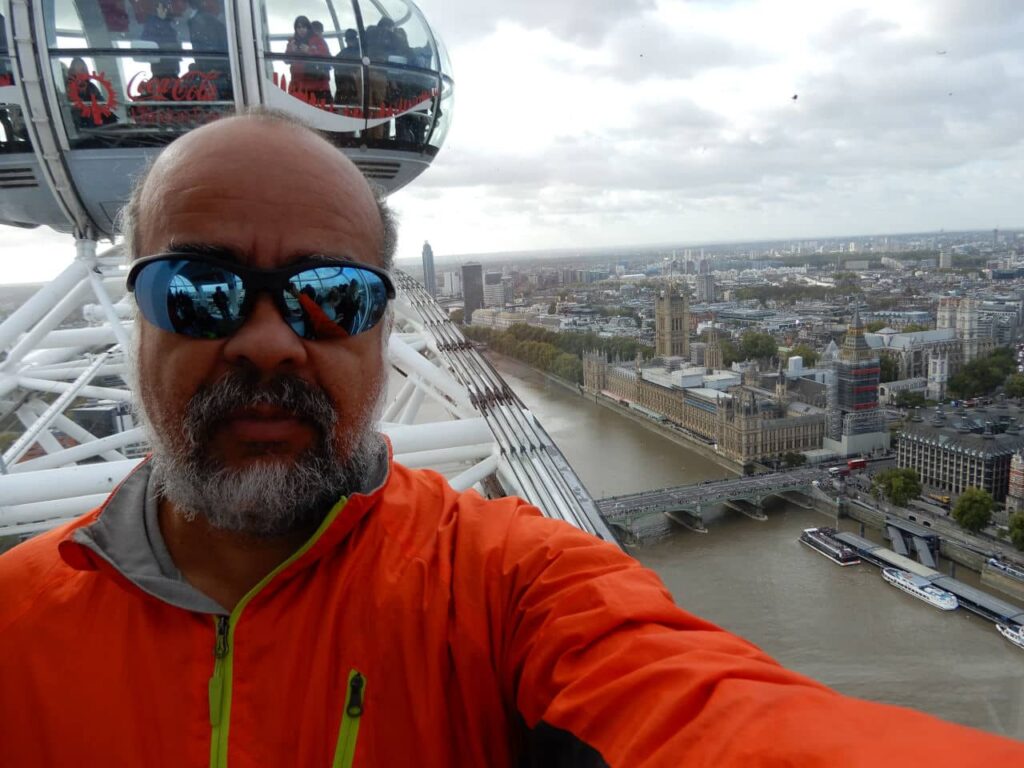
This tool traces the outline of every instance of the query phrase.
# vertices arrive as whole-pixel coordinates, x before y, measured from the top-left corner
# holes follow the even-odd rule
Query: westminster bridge
[[[699,532],[706,532],[703,523],[703,512],[711,507],[725,505],[758,520],[764,520],[763,502],[770,497],[796,493],[821,499],[828,498],[822,488],[827,487],[828,473],[823,467],[796,469],[652,490],[601,499],[597,501],[598,508],[608,525],[615,529],[625,540],[634,542],[663,535],[669,531],[671,520]]]

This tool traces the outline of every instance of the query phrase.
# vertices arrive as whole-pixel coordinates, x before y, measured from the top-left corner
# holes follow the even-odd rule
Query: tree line
[[[516,324],[505,330],[474,326],[467,326],[462,329],[467,338],[485,343],[496,351],[573,383],[583,383],[583,370],[582,357],[585,352],[596,351],[603,352],[609,361],[616,359],[627,360],[635,359],[638,354],[645,359],[653,356],[654,349],[626,337],[601,337],[594,333],[557,333],[535,326]]]
[[[1011,374],[1016,372],[1017,366],[1013,350],[1004,347],[996,349],[988,355],[966,363],[956,375],[950,377],[948,384],[948,391],[957,398],[972,398],[993,393]]]

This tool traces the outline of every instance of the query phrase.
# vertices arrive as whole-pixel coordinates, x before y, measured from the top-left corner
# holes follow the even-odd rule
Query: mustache
[[[324,437],[331,435],[338,421],[338,415],[327,393],[321,388],[300,377],[288,374],[281,374],[271,379],[264,379],[257,373],[237,371],[226,374],[213,384],[197,391],[186,407],[184,417],[184,433],[191,447],[201,446],[219,424],[241,410],[256,406],[269,406],[283,410],[316,426]]]

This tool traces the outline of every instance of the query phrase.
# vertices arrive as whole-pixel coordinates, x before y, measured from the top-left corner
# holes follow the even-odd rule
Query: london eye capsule
[[[407,0],[19,0],[0,0],[0,223],[19,226],[45,225],[89,239],[113,236],[117,214],[129,194],[133,179],[162,147],[183,133],[248,106],[264,105],[290,113],[317,128],[370,178],[390,192],[403,186],[427,168],[444,141],[453,113],[453,83],[446,51],[416,6]]]

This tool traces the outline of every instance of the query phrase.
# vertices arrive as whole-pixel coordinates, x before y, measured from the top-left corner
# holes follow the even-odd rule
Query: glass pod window
[[[15,84],[13,63],[9,50],[3,14],[0,14],[0,154],[30,152],[31,147],[22,110],[17,104],[7,102],[14,99]]]
[[[268,85],[297,100],[290,105],[272,92],[268,103],[285,108],[315,125],[339,146],[364,145],[405,150],[437,152],[429,140],[435,126],[440,95],[439,56],[434,39],[419,10],[403,0],[356,4],[331,0],[267,0],[263,13],[265,31],[264,52]]]
[[[234,92],[228,48],[227,22],[223,0],[49,0],[44,7],[52,73],[60,104],[61,114],[72,148],[162,145],[191,129],[234,111]]]

